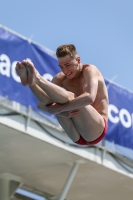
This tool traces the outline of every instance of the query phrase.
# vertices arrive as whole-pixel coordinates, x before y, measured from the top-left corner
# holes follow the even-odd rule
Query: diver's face
[[[70,79],[74,78],[77,74],[78,70],[79,72],[80,57],[78,56],[74,57],[76,58],[71,58],[71,57],[70,55],[66,55],[66,56],[58,58],[58,63],[62,72],[63,72],[68,79]]]

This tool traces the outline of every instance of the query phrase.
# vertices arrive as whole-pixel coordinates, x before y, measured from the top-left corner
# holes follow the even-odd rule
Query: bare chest
[[[72,92],[77,96],[81,95],[83,92],[83,86],[85,81],[84,80],[83,76],[80,78],[75,80],[71,80],[67,79],[63,81],[63,86],[67,91],[71,91]]]

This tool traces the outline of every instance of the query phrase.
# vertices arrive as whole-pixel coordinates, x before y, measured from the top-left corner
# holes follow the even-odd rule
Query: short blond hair
[[[65,44],[60,46],[59,46],[56,51],[56,54],[57,58],[67,56],[65,55],[70,55],[71,58],[74,58],[77,53],[76,47],[72,44]]]

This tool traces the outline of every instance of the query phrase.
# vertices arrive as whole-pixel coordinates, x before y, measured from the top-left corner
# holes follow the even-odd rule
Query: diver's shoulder
[[[83,64],[83,70],[97,70],[99,69],[95,66],[97,65],[92,64]]]
[[[93,73],[97,73],[97,75],[100,71],[99,70],[95,65],[91,64],[84,64],[83,66],[83,70],[85,74],[87,71],[91,73],[92,72]]]

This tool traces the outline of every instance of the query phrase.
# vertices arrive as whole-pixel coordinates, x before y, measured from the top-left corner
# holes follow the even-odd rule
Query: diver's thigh
[[[92,141],[98,138],[102,133],[104,129],[104,121],[102,116],[90,105],[87,106],[81,109],[80,110],[76,117],[73,117],[72,120],[76,128],[80,135],[82,135],[83,138],[88,141]]]

